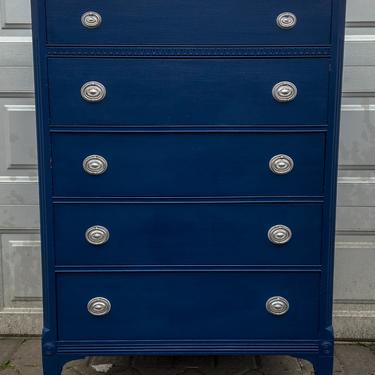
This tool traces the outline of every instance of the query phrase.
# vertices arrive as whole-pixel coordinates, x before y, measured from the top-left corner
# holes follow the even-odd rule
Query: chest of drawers
[[[57,375],[67,361],[91,355],[291,355],[311,360],[318,375],[332,375],[333,347],[332,316],[332,293],[337,157],[345,0],[137,0],[32,0],[38,134],[44,303],[43,357],[45,375]]]

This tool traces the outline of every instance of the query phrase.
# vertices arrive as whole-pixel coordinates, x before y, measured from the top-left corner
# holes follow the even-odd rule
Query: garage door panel
[[[0,0],[0,169],[0,276],[0,334],[39,334],[41,327],[41,300],[39,218],[37,186],[35,120],[32,60],[30,0]]]
[[[375,260],[375,98],[375,8],[372,0],[347,0],[347,23],[344,68],[342,115],[339,163],[340,167],[338,183],[337,236],[336,246],[335,293],[336,306],[335,319],[335,329],[339,337],[369,339],[375,338],[375,275],[371,266]]]

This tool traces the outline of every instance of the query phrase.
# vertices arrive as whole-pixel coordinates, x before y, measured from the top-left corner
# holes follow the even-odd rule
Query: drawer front
[[[78,44],[147,45],[173,44],[181,45],[260,44],[283,45],[330,44],[331,0],[266,0],[208,0],[204,1],[200,0],[141,0],[135,1],[113,0],[109,2],[97,0],[47,0],[47,19],[48,39],[49,43]],[[292,19],[283,19],[282,25],[288,24],[291,28],[280,28],[277,23],[278,15],[291,11],[296,17],[295,27]],[[89,11],[99,13],[92,19],[85,17],[81,23],[81,17]]]
[[[276,335],[279,340],[288,339],[313,339],[318,335],[319,306],[319,273],[282,272],[277,273],[241,272],[177,272],[96,273],[61,273],[57,275],[57,315],[59,340],[199,340],[274,339]],[[284,315],[277,316],[267,312],[266,303],[273,296],[283,296],[289,303],[289,311]],[[90,315],[87,308],[88,302],[97,297],[106,298],[110,304],[109,314],[99,316]]]
[[[54,210],[55,224],[55,257],[57,265],[240,265],[319,265],[321,258],[321,232],[322,208],[321,204],[273,203],[226,203],[205,202],[184,203],[139,203],[55,204]],[[274,236],[281,235],[284,243],[278,243]]]
[[[49,60],[50,121],[52,125],[89,125],[159,126],[268,125],[327,125],[327,113],[329,70],[330,59],[166,59],[133,59],[67,58]],[[273,97],[273,90],[279,82],[290,82],[290,102],[280,102]],[[98,82],[94,93],[90,91],[90,82]]]
[[[59,196],[80,196],[85,197],[116,196],[175,197],[273,195],[321,195],[323,187],[325,141],[325,133],[103,133],[55,133],[52,137],[52,166],[54,195]],[[294,166],[288,174],[276,174],[270,170],[270,159],[279,154],[286,154],[290,159],[289,164]],[[82,162],[96,156],[91,155],[98,155],[102,160],[103,174],[92,174],[85,161],[85,170]]]

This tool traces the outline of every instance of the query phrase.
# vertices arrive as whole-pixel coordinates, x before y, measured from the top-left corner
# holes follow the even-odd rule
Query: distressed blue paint
[[[291,1],[156,1],[142,0],[135,2],[91,0],[89,8],[83,1],[32,0],[38,134],[44,305],[43,358],[45,375],[56,375],[66,361],[89,355],[220,355],[287,354],[306,358],[313,363],[318,375],[331,375],[333,357],[332,298],[337,160],[345,0]],[[86,80],[100,80],[107,86],[108,94],[103,103],[89,104],[80,99],[79,89]],[[285,104],[276,103],[271,96],[272,85],[281,80],[291,80],[298,86],[299,94],[294,102]],[[101,176],[87,176],[82,171],[82,158],[93,153],[102,154],[109,160],[109,169]],[[276,153],[288,153],[296,162],[292,174],[276,177],[268,170],[268,160]],[[111,232],[109,243],[95,248],[84,241],[86,227],[96,224],[107,226]],[[281,223],[292,227],[293,239],[280,248],[269,243],[266,232],[269,227]],[[102,294],[113,302],[110,314],[102,318],[90,316],[85,309],[88,299]],[[265,301],[274,294],[289,298],[291,308],[288,315],[276,317],[265,312]],[[101,11],[103,18],[102,28],[88,31],[80,26],[80,14],[87,10]],[[297,28],[287,31],[277,28],[274,18],[283,11],[294,11],[298,18]]]

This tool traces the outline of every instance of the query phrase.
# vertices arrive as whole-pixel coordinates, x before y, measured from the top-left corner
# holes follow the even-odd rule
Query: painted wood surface
[[[153,55],[138,58],[140,50],[129,45],[125,30],[116,46],[112,44],[110,35],[97,33],[89,44],[82,48],[79,34],[77,45],[63,46],[48,39],[49,21],[55,11],[64,18],[75,20],[82,11],[68,7],[60,10],[55,2],[32,1],[40,186],[44,313],[42,348],[45,375],[59,372],[64,361],[89,354],[180,354],[179,341],[185,341],[184,354],[288,354],[312,361],[317,375],[332,373],[333,354],[332,303],[338,145],[344,29],[345,1],[332,0],[322,5],[322,29],[331,29],[330,44],[321,46],[319,33],[313,35],[314,42],[299,47],[291,32],[281,44],[277,37],[266,40],[269,26],[275,28],[276,19],[258,25],[264,32],[254,36],[260,45],[215,45],[213,40],[207,47],[206,33],[198,33],[193,37],[187,56],[184,38],[192,37],[184,27],[173,35],[177,48],[169,55],[165,53],[165,40],[157,19],[151,19],[147,24],[156,28]],[[82,212],[89,210],[100,219],[113,217],[114,238],[104,226],[100,230],[116,240],[120,226],[131,231],[126,238],[137,241],[137,220],[147,242],[114,251],[138,252],[140,257],[124,265],[114,252],[106,254],[111,264],[87,263],[81,256],[81,247],[77,248],[77,264],[57,264],[57,222],[69,217],[85,201]],[[308,246],[300,244],[301,262],[261,263],[257,253],[267,251],[263,218],[287,217],[299,202],[304,205],[305,217],[297,222],[297,210],[287,227],[279,223],[291,241],[310,241],[313,222],[320,227],[318,244],[313,247],[319,257],[318,264],[311,264]],[[289,178],[282,180],[270,161],[281,145],[290,162]],[[149,252],[149,244],[169,239],[181,241],[172,250],[167,241],[154,254],[155,264],[141,251]],[[164,3],[152,2],[153,6],[169,20],[175,20],[175,7],[163,8]],[[187,13],[188,18],[209,31],[211,23]],[[239,23],[249,6],[241,3],[234,17]],[[253,2],[251,6],[254,14],[264,14],[264,3]],[[84,216],[75,215],[76,227],[89,224]],[[238,25],[232,19],[222,18],[223,29]],[[200,260],[190,249],[184,257],[182,249],[200,247]],[[287,101],[277,96],[275,90],[281,84],[280,96],[294,93]],[[133,16],[138,25],[145,13],[135,10]],[[201,4],[203,14],[217,4]],[[278,242],[280,235],[272,239],[272,229],[266,234],[270,242]],[[87,157],[96,158],[91,170],[87,168]],[[250,228],[237,231],[243,219]],[[220,216],[233,219],[225,226],[221,222]],[[65,213],[55,207],[68,202]],[[164,250],[172,265],[162,262]],[[252,237],[252,248],[241,231]],[[174,235],[162,234],[174,225]],[[221,251],[226,255],[222,260],[214,254]],[[92,244],[90,234],[86,230],[85,239]],[[301,30],[300,38],[311,33]],[[279,12],[275,3],[271,10]],[[241,42],[241,32],[235,37]]]
[[[5,333],[40,333],[40,290],[38,218],[38,201],[36,191],[36,163],[31,51],[29,2],[25,0],[1,0],[1,51],[0,64],[5,68],[1,85],[1,118],[0,131],[8,136],[0,137],[4,145],[0,150],[16,157],[16,161],[1,157],[3,164],[0,185],[0,202],[3,221],[1,229],[2,249],[3,254],[1,268],[4,276],[0,294],[6,297],[0,308],[0,332]],[[375,107],[373,100],[375,85],[370,78],[374,76],[375,16],[372,0],[348,0],[343,109],[342,113],[338,213],[338,233],[336,250],[336,333],[343,337],[375,337],[374,308],[374,274],[371,266],[374,262],[375,237],[373,224],[373,203],[375,176],[373,171],[375,163],[373,145],[373,114]],[[18,146],[11,151],[9,135],[18,141]]]

